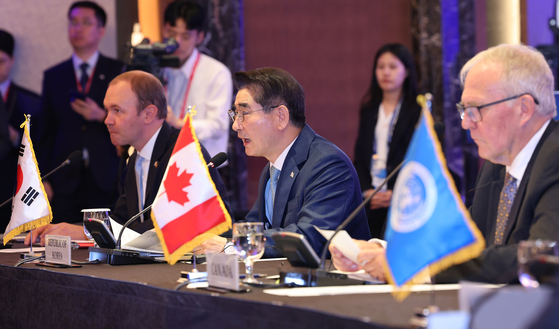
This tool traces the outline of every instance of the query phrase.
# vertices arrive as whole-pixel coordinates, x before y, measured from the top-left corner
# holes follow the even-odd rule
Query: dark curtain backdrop
[[[419,68],[419,88],[421,93],[431,92],[434,97],[432,110],[435,121],[444,123],[446,128],[443,143],[443,147],[447,160],[448,166],[467,205],[471,204],[473,193],[469,192],[474,188],[478,169],[478,161],[477,148],[466,131],[461,128],[461,123],[455,104],[460,101],[462,91],[459,80],[459,73],[461,68],[476,52],[476,24],[475,15],[476,0],[412,0],[412,30],[414,54]]]

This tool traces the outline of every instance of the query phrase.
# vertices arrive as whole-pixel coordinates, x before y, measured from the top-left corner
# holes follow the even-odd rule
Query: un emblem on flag
[[[433,213],[437,202],[437,189],[435,179],[426,167],[420,163],[415,161],[409,161],[402,169],[395,184],[390,215],[390,224],[393,230],[402,233],[406,233],[414,231],[423,226],[429,219]]]

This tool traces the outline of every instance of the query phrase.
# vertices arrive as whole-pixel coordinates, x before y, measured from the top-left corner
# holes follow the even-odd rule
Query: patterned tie
[[[85,63],[85,62],[80,65],[81,75],[80,84],[82,88],[84,95],[86,91],[86,86],[89,78],[87,72],[88,67],[89,67],[88,63]]]
[[[142,166],[145,160],[138,152],[136,162],[135,169],[138,180],[137,179],[138,185],[137,183],[138,193],[139,209],[140,211],[144,209],[144,187],[143,166]],[[142,223],[143,221],[143,216],[142,214],[141,221]]]
[[[500,195],[500,199],[498,209],[497,224],[495,234],[495,245],[500,245],[504,243],[503,240],[508,218],[512,204],[514,200],[517,190],[516,179],[507,172],[505,179],[505,183],[502,190]]]

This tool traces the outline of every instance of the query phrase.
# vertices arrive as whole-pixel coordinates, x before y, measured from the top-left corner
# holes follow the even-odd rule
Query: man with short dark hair
[[[118,200],[110,216],[119,223],[123,224],[130,218],[153,203],[162,180],[179,133],[165,121],[167,105],[163,87],[158,79],[148,73],[141,71],[129,71],[118,76],[110,83],[105,97],[104,104],[107,114],[105,122],[110,134],[111,140],[114,145],[131,145],[135,150],[128,161],[123,193]],[[43,244],[46,234],[68,235],[75,239],[85,239],[84,232],[82,226],[62,223],[54,225],[50,224],[33,231],[33,241],[28,235],[26,242],[34,241],[38,236]],[[144,215],[129,226],[133,230],[142,233],[154,227],[148,210]],[[210,175],[226,207],[230,211],[225,188],[220,176],[215,168],[210,168]],[[205,160],[209,161],[210,157],[203,145],[201,145]]]
[[[57,166],[76,150],[83,150],[83,161],[80,165],[66,168],[50,176],[45,183],[45,189],[51,202],[53,213],[53,222],[78,222],[82,220],[81,208],[106,207],[114,204],[118,195],[116,188],[116,182],[119,159],[115,148],[111,143],[108,131],[103,122],[106,114],[102,107],[102,102],[109,82],[122,71],[123,64],[118,61],[108,58],[99,53],[99,44],[105,33],[106,15],[103,9],[96,3],[89,1],[78,1],[71,5],[68,12],[68,32],[69,40],[74,52],[71,58],[45,71],[43,83],[42,112],[46,120],[46,132],[42,141],[37,141],[36,151],[42,172],[48,172]]]
[[[10,73],[15,61],[14,53],[15,41],[12,35],[8,31],[0,30],[0,203],[10,198],[14,195],[16,180],[16,171],[18,160],[18,152],[23,132],[20,126],[25,120],[24,115],[31,115],[31,121],[32,125],[30,130],[32,141],[39,140],[44,128],[44,123],[40,115],[39,109],[40,105],[40,96],[31,91],[21,87],[14,83],[10,77]],[[11,213],[11,202],[0,209],[0,232],[3,232],[10,219]]]
[[[251,71],[236,73],[234,77],[235,83],[239,91],[236,96],[235,109],[230,111],[233,127],[244,144],[246,155],[264,157],[270,162],[264,169],[260,178],[258,199],[245,219],[250,222],[263,222],[265,226],[266,245],[270,246],[274,244],[270,234],[286,231],[303,234],[316,252],[320,254],[326,241],[315,228],[334,230],[362,201],[358,177],[352,163],[344,153],[332,143],[315,133],[305,122],[305,97],[303,89],[291,74],[278,68],[263,68]],[[365,213],[363,208],[346,229],[353,238],[371,238]],[[198,246],[199,251],[219,251],[226,242],[223,238],[215,237]],[[277,249],[269,248],[265,249],[265,257],[281,256]]]
[[[167,121],[176,128],[181,128],[183,124],[183,119],[189,106],[195,106],[196,115],[192,117],[192,122],[200,142],[206,146],[211,155],[227,151],[229,128],[227,113],[231,106],[233,89],[230,71],[227,67],[215,59],[200,52],[197,47],[201,45],[206,35],[206,13],[201,5],[194,1],[174,1],[165,9],[163,34],[167,38],[174,37],[180,46],[174,54],[179,57],[181,67],[177,69],[168,68],[165,72],[165,78],[167,82],[166,89],[169,105],[171,109],[168,113]]]

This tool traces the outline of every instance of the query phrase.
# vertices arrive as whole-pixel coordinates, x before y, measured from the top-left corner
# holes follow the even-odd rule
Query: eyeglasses
[[[244,116],[251,113],[259,111],[265,111],[273,109],[281,106],[282,105],[278,105],[276,106],[272,106],[266,109],[263,108],[261,109],[250,111],[243,111],[233,108],[228,111],[228,114],[232,123],[236,122],[235,121],[236,118],[241,124],[244,120]]]
[[[538,99],[528,93],[524,93],[519,95],[514,96],[494,102],[478,106],[465,106],[461,103],[456,104],[457,110],[459,113],[461,119],[463,121],[466,111],[472,122],[476,123],[482,121],[481,109],[490,106],[495,105],[500,103],[518,98],[525,95],[529,95],[533,98],[536,105],[540,105]]]

